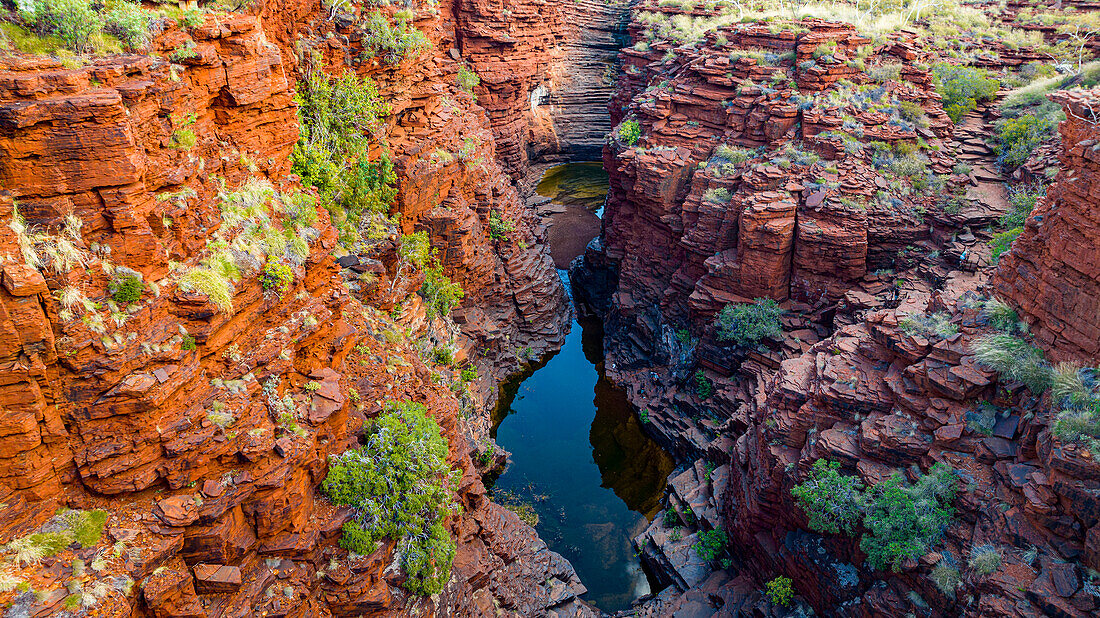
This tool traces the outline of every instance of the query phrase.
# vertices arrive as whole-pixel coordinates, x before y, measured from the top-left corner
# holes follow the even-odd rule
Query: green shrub
[[[1054,135],[1056,125],[1051,118],[1030,113],[1014,118],[1006,118],[997,122],[995,128],[996,149],[999,163],[1007,169],[1014,169],[1025,163],[1035,149],[1046,139]]]
[[[376,161],[369,160],[370,147],[376,133],[384,127],[383,117],[390,113],[390,107],[380,96],[374,82],[369,78],[359,78],[350,72],[331,80],[321,70],[313,70],[299,85],[296,98],[299,108],[300,138],[292,153],[292,170],[301,177],[303,183],[317,188],[322,203],[329,211],[333,222],[340,231],[340,240],[346,247],[358,241],[361,217],[370,213],[387,214],[397,193],[396,178],[392,163],[385,153]]]
[[[868,491],[864,525],[868,532],[861,538],[860,549],[868,554],[868,561],[873,568],[884,570],[888,565],[897,571],[906,558],[919,558],[941,539],[954,514],[954,509],[950,505],[954,498],[957,475],[951,467],[937,462],[928,475],[924,475],[912,486],[907,485],[899,473]]]
[[[150,40],[150,14],[142,9],[139,2],[131,2],[127,0],[109,0],[105,4],[105,22],[104,31],[116,37],[130,49],[137,50],[147,45]]]
[[[633,119],[629,119],[622,122],[617,129],[616,134],[619,141],[626,146],[633,146],[638,142],[641,136],[641,126],[637,120]]]
[[[169,138],[168,147],[179,150],[188,150],[194,147],[197,142],[197,137],[193,130],[189,128],[182,128],[174,131]]]
[[[910,334],[918,334],[927,338],[934,338],[941,339],[950,337],[958,333],[958,326],[950,321],[952,317],[947,313],[938,312],[930,315],[910,315],[899,322],[899,327],[904,331]]]
[[[937,91],[941,96],[944,110],[954,122],[958,122],[964,116],[975,109],[978,102],[991,100],[1000,88],[1000,84],[997,80],[990,78],[988,72],[977,68],[940,63],[932,67],[933,80]]]
[[[1006,231],[994,234],[992,239],[989,243],[992,249],[991,256],[993,263],[998,263],[1001,256],[1010,250],[1012,244],[1019,236],[1023,231],[1023,227],[1016,227]]]
[[[821,533],[832,534],[841,533],[854,534],[862,518],[863,485],[858,477],[839,474],[839,462],[829,462],[824,459],[818,459],[814,464],[806,480],[792,488],[791,493],[808,516],[810,529]]]
[[[191,335],[187,334],[182,336],[182,340],[180,346],[182,351],[188,351],[193,350],[197,347],[195,338]]]
[[[288,265],[269,259],[262,270],[260,277],[260,281],[262,288],[266,291],[272,291],[281,297],[285,292],[289,290],[294,280],[293,270]]]
[[[464,90],[471,93],[480,83],[480,77],[471,69],[465,64],[461,64],[458,71],[456,78],[457,85]]]
[[[91,38],[102,29],[104,23],[99,11],[93,10],[91,0],[23,0],[17,3],[19,15],[36,33],[56,36],[63,41],[68,49],[80,53],[90,51],[92,47]]]
[[[1017,186],[1009,189],[1009,200],[1012,210],[1007,214],[1001,217],[999,224],[1004,227],[1010,229],[1024,226],[1026,220],[1040,199],[1045,196],[1047,187],[1037,184],[1026,186]]]
[[[972,350],[979,362],[1009,380],[1022,382],[1035,394],[1041,393],[1051,384],[1052,373],[1040,350],[1022,339],[1008,334],[1000,333],[983,336],[972,343]]]
[[[135,275],[126,275],[111,282],[109,286],[109,291],[114,301],[121,306],[127,306],[140,301],[144,291],[144,285],[139,277]]]
[[[721,528],[716,528],[713,530],[697,532],[697,541],[694,546],[698,556],[709,563],[714,561],[724,552],[728,542],[728,537],[725,531]]]
[[[515,222],[503,218],[497,210],[490,210],[489,217],[489,224],[488,226],[491,240],[500,240],[507,241],[510,233],[514,231],[516,226]]]
[[[732,198],[732,196],[728,189],[724,188],[713,188],[705,191],[703,197],[703,201],[714,203],[729,203]]]
[[[710,398],[714,393],[714,385],[701,368],[694,373],[692,380],[696,394],[700,399],[705,400]]]
[[[441,316],[448,316],[452,309],[460,303],[464,296],[464,291],[460,284],[453,281],[443,274],[442,266],[437,262],[424,269],[425,279],[420,292],[428,300],[428,310],[430,314]]]
[[[364,37],[362,41],[365,52],[372,56],[381,57],[389,64],[396,64],[409,57],[414,57],[431,48],[431,43],[427,37],[416,28],[405,21],[399,21],[392,25],[382,13],[374,10],[362,23]]]
[[[773,604],[785,607],[789,607],[793,598],[792,580],[784,576],[778,576],[765,584],[765,592],[769,599]]]
[[[717,339],[723,342],[732,342],[740,346],[756,344],[768,337],[778,337],[782,335],[780,318],[782,311],[773,299],[759,298],[752,303],[727,304],[717,316]]]
[[[460,375],[460,379],[464,382],[470,382],[474,381],[478,379],[478,374],[477,369],[471,366],[467,366],[462,369]]]
[[[449,578],[457,544],[443,526],[444,517],[456,507],[451,496],[452,471],[447,463],[448,445],[438,424],[428,416],[423,405],[406,402],[390,405],[388,410],[374,421],[365,446],[330,457],[330,468],[321,489],[332,503],[355,508],[355,518],[344,525],[340,546],[360,554],[368,554],[375,550],[380,539],[389,538],[397,541],[397,551],[408,578],[403,585],[411,593],[426,596],[440,592]]]
[[[437,364],[449,366],[453,364],[454,360],[454,353],[452,349],[448,347],[435,347],[432,354],[433,359]]]

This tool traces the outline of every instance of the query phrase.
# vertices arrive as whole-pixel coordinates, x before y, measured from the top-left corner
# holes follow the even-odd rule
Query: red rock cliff
[[[1100,109],[1097,91],[1058,93],[1054,98],[1063,105],[1067,119],[1060,127],[1063,151],[1060,170],[1041,205],[1028,220],[1024,230],[1001,261],[995,280],[997,290],[1027,317],[1035,336],[1056,360],[1097,360],[1100,356],[1100,245],[1096,240],[1100,230],[1100,209],[1097,205],[1100,194],[1100,155],[1095,147],[1100,141],[1100,122],[1094,109]]]
[[[103,615],[210,616],[256,612],[277,615],[536,614],[551,609],[584,614],[574,596],[583,590],[568,563],[552,552],[512,513],[490,503],[470,455],[488,422],[477,408],[494,400],[496,379],[558,344],[567,320],[565,298],[537,224],[497,163],[493,127],[485,111],[455,85],[453,18],[445,6],[441,12],[418,11],[416,23],[435,44],[429,56],[397,67],[364,60],[356,51],[356,21],[310,3],[260,7],[261,18],[220,14],[191,29],[169,23],[147,55],[110,56],[73,70],[49,60],[9,54],[0,58],[0,166],[3,273],[0,290],[0,398],[7,428],[0,432],[0,480],[4,488],[3,541],[22,537],[50,518],[57,505],[108,510],[107,532],[98,547],[66,551],[21,574],[39,594],[5,593],[33,614],[59,611],[68,597],[60,582],[75,579]],[[425,599],[404,593],[391,544],[368,556],[350,556],[335,546],[347,514],[318,496],[328,457],[353,445],[365,419],[380,413],[382,401],[404,399],[425,402],[451,444],[449,461],[464,474],[455,493],[463,512],[447,521],[459,544],[453,577],[441,596]],[[333,260],[337,234],[322,208],[301,211],[297,188],[286,177],[297,128],[292,86],[299,67],[294,46],[317,48],[329,71],[346,66],[374,78],[394,109],[386,133],[398,173],[400,225],[369,253]],[[245,276],[220,300],[181,286],[178,280],[222,243],[237,248],[240,213],[226,208],[258,195],[262,220],[293,226],[309,249],[293,265],[293,286],[279,295],[264,291],[248,251],[233,254]],[[457,331],[426,319],[417,276],[398,278],[395,238],[415,230],[428,231],[447,274],[464,286],[467,301],[453,313]],[[424,365],[424,346],[453,344],[482,371],[473,396],[460,398],[438,381],[459,379],[454,370]],[[145,293],[126,308],[110,303],[109,282],[127,272],[143,280]],[[516,226],[507,240],[493,240],[487,228],[491,210]],[[433,151],[456,152],[471,143],[464,161],[442,161]],[[162,58],[182,46],[195,51],[174,65]],[[138,585],[99,586],[105,573]],[[78,573],[74,559],[106,563]],[[287,223],[299,215],[313,224]]]

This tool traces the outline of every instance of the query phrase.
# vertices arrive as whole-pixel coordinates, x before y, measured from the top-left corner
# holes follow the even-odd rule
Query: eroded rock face
[[[906,266],[905,254],[938,251],[954,229],[997,215],[980,209],[944,210],[943,194],[963,192],[970,178],[952,174],[951,123],[940,107],[928,73],[913,66],[921,55],[913,42],[901,36],[875,49],[849,25],[811,21],[779,27],[749,24],[720,28],[699,45],[675,47],[662,43],[623,50],[624,77],[612,108],[615,121],[637,122],[642,134],[636,146],[611,139],[603,155],[611,177],[600,258],[590,257],[617,271],[618,287],[608,307],[613,346],[621,345],[620,360],[627,366],[669,354],[660,344],[663,329],[685,329],[697,335],[724,304],[767,297],[819,306],[838,300],[871,272]],[[903,187],[873,142],[901,147],[922,143],[927,173],[943,174],[947,184],[937,189]],[[898,78],[875,83],[859,66],[899,66]],[[912,111],[911,122],[890,112],[891,107]],[[676,13],[676,9],[648,6],[646,10]]]
[[[1087,91],[1053,95],[1066,111],[1067,120],[1059,127],[1062,140],[1061,168],[1042,203],[1035,211],[1009,253],[1003,256],[994,282],[997,290],[1026,316],[1036,338],[1055,360],[1097,360],[1100,356],[1100,250],[1095,240],[1100,223],[1096,201],[1100,188],[1100,155],[1095,147],[1100,139],[1100,131],[1093,110],[1097,104],[1097,92]]]
[[[337,15],[307,2],[258,6],[259,17],[220,14],[191,29],[169,21],[147,54],[104,58],[72,71],[50,60],[7,55],[0,62],[0,218],[7,233],[0,235],[0,357],[5,428],[0,431],[0,480],[5,502],[2,541],[23,536],[51,518],[57,505],[105,509],[111,514],[98,549],[65,550],[33,585],[44,591],[74,577],[72,559],[104,561],[92,571],[117,577],[118,584],[100,596],[96,610],[178,617],[263,612],[269,615],[534,615],[550,610],[582,615],[590,611],[575,598],[585,590],[570,567],[512,513],[490,503],[471,455],[489,423],[478,407],[492,405],[498,379],[559,344],[568,322],[564,293],[538,226],[496,160],[495,126],[483,108],[455,85],[454,18],[449,8],[417,11],[416,23],[433,43],[434,52],[391,66],[361,54],[355,16]],[[385,132],[398,175],[400,225],[366,253],[333,259],[338,234],[322,207],[306,233],[308,253],[293,264],[293,285],[280,294],[264,289],[246,255],[241,280],[228,289],[233,311],[218,308],[209,295],[177,285],[179,276],[207,256],[215,233],[235,237],[220,195],[272,184],[281,195],[298,194],[288,157],[298,135],[292,87],[304,68],[296,54],[298,41],[319,51],[320,67],[336,72],[346,67],[373,78],[394,110]],[[356,445],[356,436],[388,399],[424,402],[450,442],[449,463],[463,474],[455,492],[462,511],[446,521],[459,546],[452,578],[441,595],[424,599],[406,594],[392,543],[367,556],[350,557],[335,544],[350,513],[321,499],[317,487],[326,474],[328,456]],[[418,291],[424,275],[397,273],[397,235],[427,230],[446,273],[466,290],[465,302],[453,312],[455,330],[428,316]],[[422,341],[452,343],[481,373],[462,402],[423,360]],[[141,278],[144,292],[138,301],[112,305],[109,284],[122,273]],[[40,599],[19,597],[33,612],[61,607],[67,595],[60,588]],[[492,239],[488,225],[491,210],[513,226],[507,238]],[[431,156],[441,150],[463,157]]]

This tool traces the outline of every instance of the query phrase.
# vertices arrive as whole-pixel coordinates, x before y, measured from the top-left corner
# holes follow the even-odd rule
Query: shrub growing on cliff
[[[707,531],[700,531],[697,535],[697,541],[694,546],[698,556],[709,563],[715,561],[725,550],[728,543],[728,537],[725,531],[721,528],[717,528]]]
[[[955,512],[951,504],[954,498],[957,475],[951,467],[938,463],[912,486],[906,484],[899,473],[868,490],[868,501],[864,524],[868,531],[861,539],[860,547],[868,556],[868,561],[875,569],[884,570],[888,565],[897,571],[906,558],[918,558],[940,541]]]
[[[144,286],[140,278],[135,275],[127,275],[115,280],[110,283],[109,288],[112,298],[116,303],[123,307],[138,302],[141,298],[144,291]]]
[[[464,296],[464,291],[461,285],[444,275],[442,267],[437,261],[424,269],[425,279],[420,291],[427,301],[429,315],[448,316],[452,309],[460,303]]]
[[[290,287],[293,283],[294,277],[293,272],[288,265],[269,259],[265,265],[260,277],[261,286],[266,291],[271,291],[281,297]]]
[[[420,404],[405,402],[390,405],[388,410],[376,419],[371,427],[365,446],[330,457],[330,470],[322,485],[322,491],[333,503],[354,508],[356,517],[344,525],[340,546],[363,555],[376,550],[378,541],[387,538],[397,541],[397,552],[408,577],[403,586],[412,593],[426,596],[438,593],[449,578],[456,545],[443,525],[444,517],[455,508],[451,493],[451,470],[447,464],[448,444],[437,424]]]
[[[1002,561],[1002,557],[1000,551],[994,546],[990,544],[985,544],[973,548],[968,562],[968,566],[980,575],[985,576],[991,574],[1000,568]]]
[[[457,85],[464,90],[472,94],[474,89],[480,84],[480,76],[465,64],[461,64],[458,71],[456,78]]]
[[[341,243],[350,244],[358,240],[361,217],[369,213],[386,214],[396,194],[396,177],[391,160],[384,154],[373,162],[368,156],[372,141],[384,125],[382,118],[390,113],[389,105],[382,100],[374,83],[370,78],[359,78],[350,73],[331,80],[320,70],[313,70],[299,85],[296,100],[299,106],[300,138],[292,153],[293,171],[301,176],[303,183],[317,188],[323,205],[329,210],[333,221],[340,231]]]
[[[1012,244],[1019,236],[1023,231],[1023,227],[1019,226],[999,233],[995,233],[992,239],[989,243],[992,249],[991,254],[991,258],[994,264],[998,263],[1001,256],[1010,250]]]
[[[791,493],[808,516],[810,529],[821,533],[832,534],[840,533],[853,534],[859,526],[862,517],[863,485],[858,477],[839,474],[839,462],[829,462],[824,459],[818,459],[814,464],[807,479],[792,489]]]
[[[988,72],[981,69],[944,63],[932,66],[933,81],[937,91],[941,95],[944,110],[954,122],[958,122],[964,116],[975,109],[978,102],[991,100],[1000,88],[1000,84],[997,80],[990,78]]]
[[[737,345],[755,345],[765,338],[772,337],[779,337],[782,333],[780,318],[782,311],[774,300],[769,298],[758,298],[752,303],[729,304],[724,307],[717,317],[717,338],[723,342],[732,342]]]
[[[1029,113],[1015,118],[1008,118],[998,121],[995,126],[996,151],[999,163],[1006,169],[1014,169],[1025,163],[1035,149],[1046,139],[1054,135],[1057,124],[1052,118]]]
[[[616,136],[621,143],[627,146],[633,146],[637,143],[641,136],[641,127],[639,123],[636,119],[627,119],[622,122],[616,131]]]
[[[362,22],[364,51],[370,55],[382,57],[387,63],[396,64],[408,57],[416,56],[431,48],[431,43],[427,37],[415,27],[402,20],[398,20],[396,24],[390,24],[387,18],[380,12],[374,11]]]
[[[783,576],[779,576],[765,583],[765,592],[769,599],[773,604],[785,607],[789,607],[793,598],[792,581],[790,578]]]

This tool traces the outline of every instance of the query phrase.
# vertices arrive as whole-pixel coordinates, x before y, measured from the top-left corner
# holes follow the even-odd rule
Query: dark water
[[[575,321],[562,349],[544,363],[505,384],[494,422],[496,442],[513,454],[508,470],[495,482],[494,491],[515,495],[532,504],[540,519],[536,529],[551,548],[569,559],[590,591],[584,598],[607,612],[628,608],[635,598],[652,590],[630,541],[657,514],[664,485],[674,465],[670,456],[645,435],[623,392],[615,387],[602,375],[602,332],[598,322]]]
[[[595,211],[601,207],[608,192],[608,175],[601,162],[582,162],[580,163],[571,163],[555,167],[545,172],[536,189],[538,194],[553,198],[555,202],[566,205],[576,205]]]

